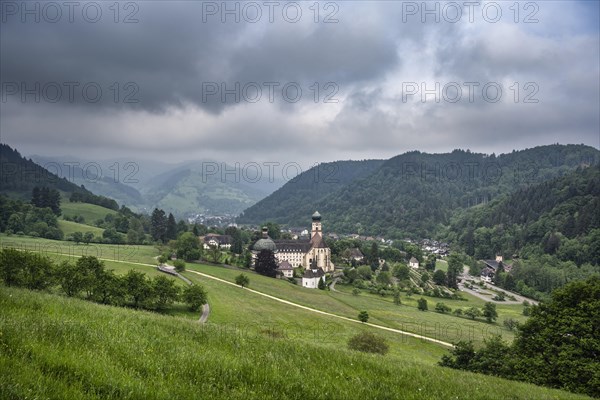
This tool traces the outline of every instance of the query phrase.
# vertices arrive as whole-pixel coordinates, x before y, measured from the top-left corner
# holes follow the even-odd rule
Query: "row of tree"
[[[0,232],[5,232],[9,234],[23,234],[32,236],[58,240],[63,238],[63,233],[58,227],[58,222],[56,214],[49,207],[39,208],[32,204],[24,202],[21,200],[13,200],[0,195]]]
[[[106,269],[103,262],[92,256],[83,256],[73,263],[67,261],[57,264],[48,258],[29,252],[12,249],[0,250],[0,279],[8,286],[22,287],[33,290],[57,290],[71,297],[77,297],[103,304],[123,306],[149,310],[165,311],[176,302],[186,302],[191,310],[197,311],[206,301],[206,293],[201,285],[189,285],[182,291],[174,279],[161,275],[150,279],[143,273],[132,269],[122,276],[117,275],[111,270]]]

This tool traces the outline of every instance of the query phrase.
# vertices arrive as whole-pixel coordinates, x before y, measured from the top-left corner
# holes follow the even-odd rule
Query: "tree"
[[[169,213],[168,217],[167,218],[165,236],[166,240],[175,240],[177,237],[177,224],[175,219],[172,213]]]
[[[425,268],[429,271],[435,271],[436,265],[436,257],[434,254],[430,254],[427,258],[427,263],[426,261]]]
[[[271,222],[266,222],[268,223],[262,224],[262,226],[266,226],[268,229],[268,235],[271,239],[275,240],[280,239],[281,234],[281,230],[279,225],[275,223]]]
[[[25,257],[26,259],[25,253],[12,248],[8,248],[0,251],[0,277],[7,286],[23,286],[25,278],[23,266],[26,262]]]
[[[87,299],[93,299],[98,288],[98,283],[101,277],[105,272],[104,262],[93,256],[84,256],[76,260],[75,266],[78,272],[81,276],[83,280],[81,290],[83,290],[86,294]]]
[[[366,280],[371,280],[373,272],[369,266],[366,266],[362,265],[364,266],[359,266],[357,269],[357,271],[361,278],[365,279]]]
[[[210,247],[208,251],[208,256],[210,260],[214,263],[219,263],[221,256],[221,251],[218,245],[210,245]]]
[[[519,326],[519,322],[518,321],[511,318],[507,318],[509,319],[504,320],[503,325],[508,329],[511,331],[512,331]]]
[[[600,396],[600,370],[598,366],[598,349],[600,349],[600,335],[598,335],[600,323],[600,278],[596,274],[585,281],[576,281],[554,291],[550,300],[532,308],[530,318],[519,328],[519,332],[514,342],[514,355],[518,357],[517,369],[519,378],[532,383],[565,389],[593,396]]]
[[[393,294],[393,298],[394,304],[399,305],[401,304],[400,290],[395,290]]]
[[[94,236],[93,232],[88,232],[90,231],[83,233],[82,241],[87,245],[93,240]]]
[[[426,299],[424,298],[420,298],[418,301],[418,309],[421,311],[427,311],[428,309],[428,303]]]
[[[72,235],[72,237],[73,241],[77,244],[83,241],[83,233],[81,232],[74,232]]]
[[[458,288],[457,283],[458,277],[462,272],[463,264],[460,258],[455,254],[451,254],[448,260],[448,266],[447,277],[448,287],[456,289]]]
[[[360,311],[358,315],[358,320],[362,322],[362,323],[366,323],[368,321],[369,317],[369,315],[367,311]]]
[[[480,309],[473,307],[464,310],[464,315],[472,319],[473,320],[478,317],[481,316],[481,312]]]
[[[235,283],[243,288],[248,286],[249,284],[249,278],[243,273],[235,277]]]
[[[189,261],[198,260],[201,256],[201,249],[199,239],[191,232],[186,232],[181,234],[175,243],[175,249],[177,258],[182,259],[189,262]]]
[[[360,294],[360,290],[357,288],[353,288],[352,293],[352,295],[357,296]]]
[[[483,313],[482,313],[488,323],[490,323],[496,320],[498,316],[498,314],[496,310],[496,303],[486,302],[483,308]]]
[[[463,310],[460,308],[456,308],[453,312],[454,315],[458,316],[462,316],[463,314]]]
[[[198,311],[203,305],[207,303],[207,296],[206,292],[202,286],[197,284],[193,284],[186,287],[183,292],[182,298],[184,302],[188,305],[191,311]]]
[[[131,269],[124,277],[124,285],[127,295],[129,301],[134,308],[139,308],[148,304],[152,298],[153,293],[151,285],[146,277],[144,273]]]
[[[394,274],[397,279],[401,281],[409,279],[410,273],[409,267],[403,264],[401,264],[394,269]]]
[[[435,311],[440,313],[444,314],[448,312],[451,312],[452,310],[450,307],[446,305],[442,302],[438,302],[435,307]]]
[[[381,284],[382,285],[387,286],[391,284],[391,277],[389,272],[385,271],[381,271],[377,276],[376,279],[377,283]]]
[[[272,277],[276,277],[276,272],[277,266],[273,252],[269,250],[265,249],[258,253],[255,267],[255,271],[260,274],[266,276]]]
[[[422,284],[426,284],[430,279],[430,275],[426,272],[424,272],[421,276],[421,280]]]
[[[436,270],[433,275],[433,280],[436,285],[446,285],[447,281],[446,273],[442,270]]]
[[[186,264],[185,261],[178,259],[173,262],[173,266],[174,265],[176,271],[179,273],[184,272],[186,268]]]
[[[67,296],[72,297],[76,296],[82,291],[85,284],[85,277],[75,265],[66,261],[64,261],[58,266],[57,271],[57,278],[62,290],[64,291]]]
[[[451,355],[444,355],[439,363],[440,366],[448,367],[458,369],[468,370],[470,368],[472,360],[475,358],[475,351],[472,342],[468,341],[460,341],[455,344],[454,348],[450,350]]]
[[[151,218],[151,225],[150,230],[152,238],[156,241],[160,241],[164,243],[166,240],[167,222],[167,218],[164,211],[160,209],[155,208],[152,213]]]
[[[178,300],[179,294],[179,287],[176,286],[175,280],[167,277],[163,275],[159,275],[154,277],[152,281],[151,286],[153,292],[154,304],[154,308],[159,310],[163,310],[173,303]]]
[[[114,244],[118,244],[123,243],[123,240],[121,234],[117,232],[115,228],[108,228],[103,231],[102,236],[105,240],[106,242]]]
[[[324,278],[320,278],[322,279],[319,279],[318,285],[318,289],[323,290],[325,290],[327,287],[325,283],[325,282]]]
[[[348,347],[349,349],[363,352],[380,354],[383,355],[389,351],[389,347],[387,343],[383,337],[374,334],[369,332],[362,332],[350,338],[348,342]]]

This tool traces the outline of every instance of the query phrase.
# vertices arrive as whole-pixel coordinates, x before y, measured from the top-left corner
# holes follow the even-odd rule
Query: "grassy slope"
[[[64,241],[60,241],[38,238],[15,236],[16,235],[8,236],[4,234],[0,234],[0,247],[13,247],[25,250],[36,251],[49,255],[56,253],[75,255],[92,255],[101,258],[129,262],[135,262],[146,263],[155,265],[156,261],[154,257],[158,255],[158,251],[154,246],[134,245],[91,244],[87,245]]]
[[[117,212],[113,210],[99,206],[91,204],[74,202],[72,203],[65,199],[64,198],[61,202],[62,215],[71,217],[76,216],[83,216],[85,220],[85,224],[91,225],[98,219],[104,219],[107,214],[117,215]]]
[[[58,220],[58,226],[64,233],[65,237],[75,232],[81,232],[83,233],[88,232],[92,232],[96,236],[101,237],[104,231],[104,229],[89,225],[77,223],[72,221]]]
[[[291,301],[325,311],[355,319],[359,311],[366,310],[370,313],[370,322],[451,342],[461,339],[470,339],[481,345],[484,338],[499,333],[507,340],[512,340],[513,333],[503,327],[502,322],[505,318],[526,319],[521,315],[522,305],[498,305],[499,320],[495,325],[433,312],[436,302],[441,301],[453,308],[481,307],[485,302],[467,294],[463,295],[470,301],[459,301],[426,297],[429,304],[429,313],[416,310],[416,301],[420,296],[402,297],[402,306],[393,305],[391,297],[384,298],[364,292],[357,296],[350,295],[351,289],[337,284],[338,293],[307,289],[283,281],[264,277],[250,271],[244,270],[250,276],[251,288]],[[0,235],[0,246],[5,247],[11,245],[19,248],[39,251],[56,259],[55,253],[74,255],[93,255],[106,259],[115,259],[121,262],[105,261],[108,268],[114,269],[118,273],[124,273],[132,267],[152,275],[156,273],[152,267],[133,264],[137,262],[155,265],[156,248],[149,246],[86,245],[42,239]],[[188,269],[192,269],[233,282],[240,270],[207,265],[188,263]],[[185,274],[192,280],[198,277],[193,274]],[[58,257],[61,261],[65,257]]]
[[[253,399],[388,398],[417,399],[465,398],[474,399],[573,399],[582,397],[520,383],[438,367],[412,356],[410,345],[392,344],[398,349],[386,357],[366,355],[349,351],[344,346],[316,340],[307,334],[285,340],[242,329],[225,329],[213,323],[202,325],[183,319],[99,305],[58,296],[0,287],[0,376],[0,399],[38,398],[71,399],[181,399],[202,398]],[[257,296],[236,287],[222,288],[210,286],[216,315],[231,323],[231,315],[255,322],[284,316],[284,310],[268,309],[274,305],[255,302]],[[287,319],[305,321],[313,326],[319,323],[319,317],[295,311]],[[259,314],[245,313],[244,304],[266,309]],[[236,294],[218,302],[219,295],[228,291]],[[230,304],[234,297],[239,301]]]
[[[357,318],[358,312],[366,309],[369,313],[369,322],[431,337],[444,341],[471,340],[480,345],[484,339],[494,334],[501,334],[505,340],[512,340],[514,334],[505,328],[502,323],[505,318],[521,320],[526,319],[521,315],[522,305],[498,305],[499,321],[492,325],[479,320],[473,321],[469,319],[456,317],[448,314],[440,314],[432,311],[437,302],[442,302],[453,308],[483,307],[484,301],[466,294],[467,301],[442,299],[423,296],[428,300],[430,312],[422,312],[417,309],[417,299],[422,296],[401,297],[402,306],[395,305],[390,297],[384,298],[366,293],[356,296],[349,293],[352,289],[339,285],[335,286],[339,292],[323,291],[303,288],[282,280],[275,280],[244,270],[243,272],[250,276],[250,288],[281,298],[324,311],[351,318]],[[233,282],[240,270],[200,264],[188,264],[187,268]],[[186,273],[187,278],[193,278],[194,274]]]

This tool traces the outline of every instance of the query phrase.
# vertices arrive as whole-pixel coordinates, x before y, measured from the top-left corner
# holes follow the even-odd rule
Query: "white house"
[[[410,267],[415,269],[419,268],[419,264],[418,260],[414,257],[410,257],[412,258],[409,261],[409,265]]]
[[[281,276],[287,278],[292,278],[294,269],[291,264],[287,261],[283,260],[285,261],[280,262],[278,266],[277,271],[280,275]]]
[[[319,281],[322,279],[325,280],[325,273],[322,268],[318,267],[313,269],[307,269],[304,274],[302,278],[302,286],[308,288],[318,288]]]
[[[222,235],[214,234],[210,233],[205,236],[200,238],[203,243],[204,250],[208,250],[212,247],[217,247],[223,249],[228,249],[231,247],[232,239],[231,235]]]

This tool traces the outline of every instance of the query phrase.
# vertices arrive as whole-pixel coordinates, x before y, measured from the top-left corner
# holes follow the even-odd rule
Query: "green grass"
[[[448,265],[447,261],[438,259],[436,261],[436,270],[441,270],[447,273]]]
[[[9,247],[14,247],[20,249],[39,252],[48,255],[56,253],[71,255],[92,255],[99,258],[110,259],[120,261],[146,263],[156,265],[155,258],[159,253],[156,247],[143,245],[124,245],[102,244],[92,243],[88,245],[82,244],[77,244],[67,241],[60,241],[22,236],[0,234],[0,248]]]
[[[92,232],[95,236],[102,237],[104,229],[89,225],[77,223],[71,221],[59,220],[58,225],[59,229],[64,233],[65,237],[75,232],[81,232],[83,233],[88,232]]]
[[[391,353],[384,357],[353,352],[346,349],[345,341],[347,336],[369,327],[347,322],[336,323],[336,329],[322,339],[314,336],[315,326],[329,322],[324,317],[279,305],[246,290],[221,283],[206,281],[214,311],[213,322],[203,325],[186,319],[99,305],[75,299],[0,286],[0,399],[44,398],[61,399],[299,399],[466,399],[581,399],[585,397],[492,377],[443,368],[433,364],[429,352],[439,354],[439,347],[413,339],[391,342]],[[307,329],[303,331],[289,329],[281,335],[267,335],[264,329],[274,322],[288,324],[296,322]]]
[[[359,311],[366,310],[370,314],[369,322],[380,325],[430,337],[447,342],[454,342],[460,340],[472,340],[477,345],[481,345],[484,339],[500,333],[506,341],[512,341],[514,333],[505,328],[502,323],[505,318],[511,318],[523,321],[526,318],[521,315],[522,305],[498,305],[499,320],[492,325],[480,320],[472,320],[447,314],[433,312],[436,302],[442,302],[453,308],[482,307],[485,302],[473,296],[465,295],[468,301],[450,300],[424,296],[429,302],[429,311],[425,312],[417,310],[417,300],[422,296],[402,297],[402,306],[394,305],[391,296],[385,298],[363,292],[358,297],[350,294],[351,288],[336,284],[337,292],[307,289],[283,280],[277,280],[259,275],[251,271],[243,270],[250,278],[250,288],[287,300],[323,311],[350,318],[356,319]],[[187,263],[187,269],[197,271],[232,282],[241,270],[209,265]],[[192,279],[194,274],[185,274]]]
[[[414,295],[410,298],[402,295],[402,306],[394,305],[391,297],[372,295],[364,291],[358,297],[350,294],[352,288],[338,284],[336,287],[339,292],[323,291],[303,288],[283,280],[277,280],[259,275],[251,271],[242,270],[250,276],[250,288],[296,303],[356,320],[359,311],[368,310],[370,317],[369,322],[380,325],[430,337],[449,342],[465,339],[473,340],[476,345],[481,345],[484,339],[494,334],[501,334],[505,340],[511,341],[515,334],[503,327],[503,321],[509,317],[523,322],[527,318],[522,315],[522,306],[498,304],[499,320],[494,324],[488,324],[479,320],[474,321],[447,314],[440,314],[433,311],[436,302],[443,302],[452,308],[482,307],[485,302],[478,298],[462,293],[468,301],[451,300],[427,297],[430,312],[417,311],[416,302],[420,296]],[[156,265],[155,257],[159,251],[151,246],[84,245],[43,239],[0,235],[0,246],[5,247],[12,246],[24,249],[37,251],[60,260],[66,256],[94,255],[105,260],[106,266],[122,274],[133,268],[152,275],[158,273],[153,267],[134,264],[139,263]],[[208,265],[188,263],[187,268],[201,272],[233,282],[235,277],[241,270]],[[186,274],[190,278],[197,278],[192,274]],[[64,255],[56,256],[57,252]]]
[[[85,224],[93,225],[96,220],[100,219],[104,219],[107,214],[117,215],[117,211],[91,204],[75,202],[72,203],[65,199],[64,198],[61,202],[62,215],[71,217],[76,216],[83,216],[85,220]]]

